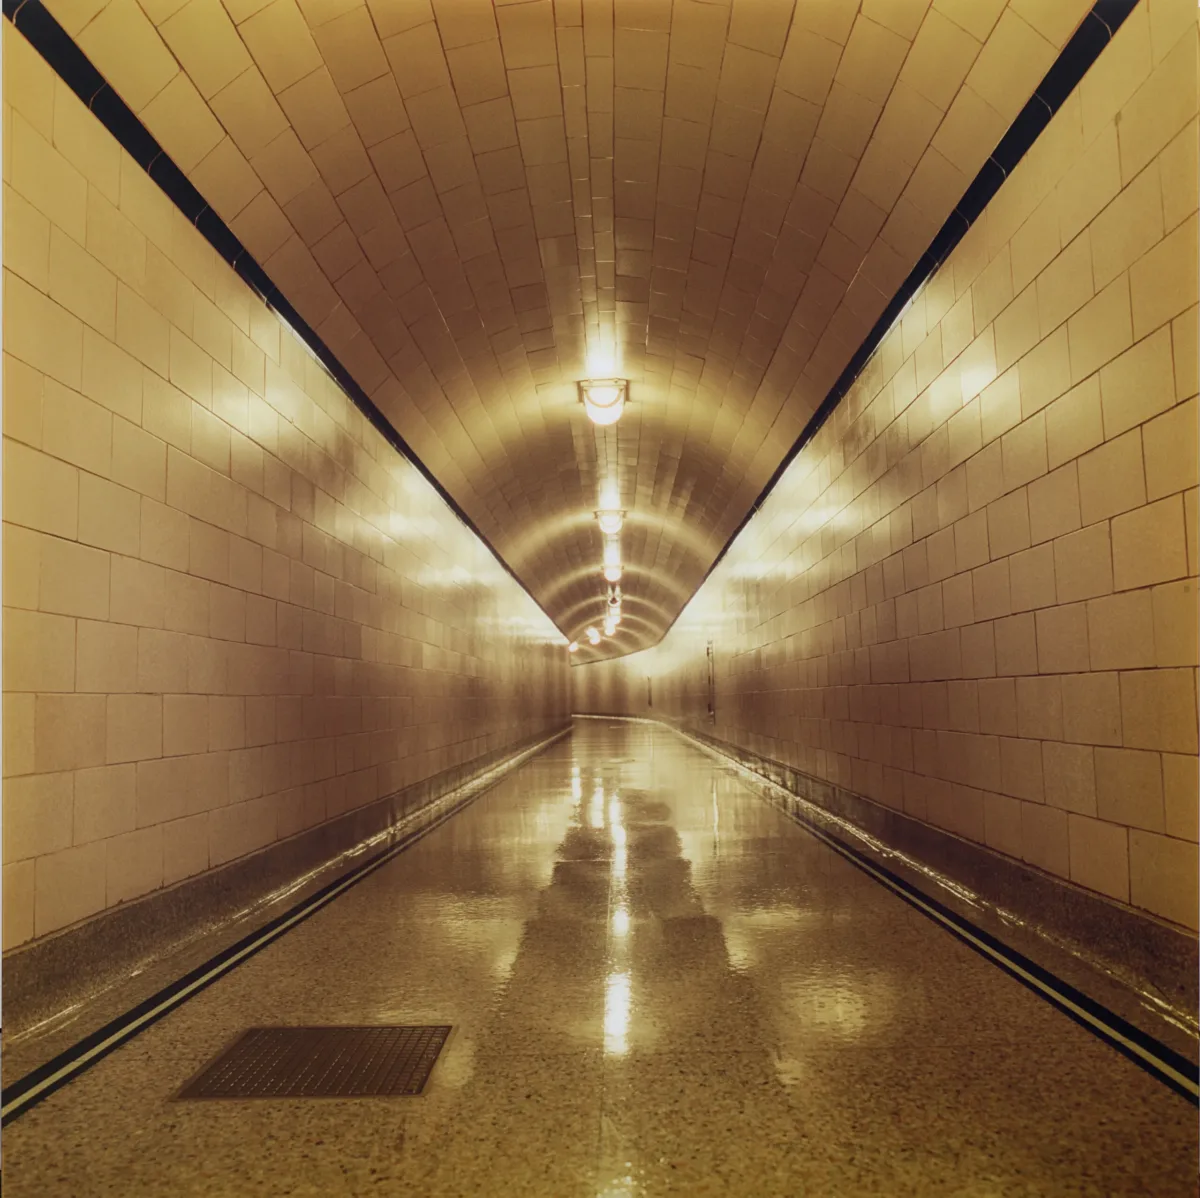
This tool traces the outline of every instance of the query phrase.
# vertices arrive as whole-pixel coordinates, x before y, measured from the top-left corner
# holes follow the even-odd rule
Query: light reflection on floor
[[[732,773],[664,730],[647,725],[592,720],[389,865],[4,1131],[6,1195],[414,1195],[563,1196],[876,1194],[910,1195],[1194,1193],[1196,1159],[1193,1109],[930,923],[749,793]],[[444,1022],[455,1030],[423,1098],[381,1102],[175,1104],[177,1086],[243,1027],[263,1023]]]

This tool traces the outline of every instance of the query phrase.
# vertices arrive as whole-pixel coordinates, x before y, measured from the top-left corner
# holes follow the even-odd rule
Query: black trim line
[[[794,805],[795,801],[808,802],[714,746],[699,740],[680,729],[663,724],[684,739],[753,776],[758,784],[782,790],[790,802],[772,802],[786,817],[972,949],[1189,1102],[1200,1107],[1200,1067],[1089,996],[871,858],[827,831]]]
[[[301,902],[217,954],[16,1081],[4,1087],[2,1126],[8,1125],[91,1066],[268,945],[292,927],[310,917],[329,902],[458,812],[457,806],[429,826],[415,831],[393,846],[369,859],[349,875],[331,882]]]
[[[1182,1055],[979,927],[866,856],[825,832],[798,812],[788,812],[788,817],[878,882],[882,874],[888,889],[986,959],[1194,1105],[1200,1106],[1200,1068]],[[1185,1080],[1182,1084],[1174,1074],[1182,1075]]]
[[[1097,0],[1043,78],[915,266],[908,275],[811,418],[732,532],[692,594],[696,594],[716,569],[743,530],[766,501],[792,462],[815,436],[850,389],[908,303],[950,254],[1057,112],[1136,5],[1139,0]],[[658,639],[663,640],[682,614],[682,608]]]
[[[41,0],[3,0],[3,13],[104,126],[251,289],[292,328],[351,401],[394,450],[414,466],[454,514],[478,538],[556,629],[558,625],[499,552],[411,447],[315,331],[292,306],[271,279],[147,129],[45,7]]]
[[[442,825],[497,785],[505,776],[570,733],[570,726],[517,754],[514,759],[493,768],[504,773],[489,780],[490,769],[481,779],[463,784],[475,788],[430,820],[278,915],[38,1067],[3,1088],[0,1126],[7,1126],[107,1056],[317,912]]]
[[[545,615],[557,625],[503,557],[427,467],[312,328],[300,316],[240,242],[45,7],[41,0],[2,0],[5,15],[146,171],[242,279],[292,327],[377,431],[422,474],[452,511],[480,540]],[[703,586],[795,459],[837,407],[912,297],[949,255],[1117,31],[1139,0],[1097,0],[917,263],[888,304],[814,414],[731,533],[692,594]],[[664,639],[682,613],[682,607],[655,643]]]

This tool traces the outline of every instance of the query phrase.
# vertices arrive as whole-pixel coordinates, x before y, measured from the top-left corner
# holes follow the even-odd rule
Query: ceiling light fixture
[[[601,638],[599,632],[593,627],[588,627],[586,631],[587,638],[592,645],[598,644]]]
[[[568,652],[573,653],[577,652],[579,646],[576,641],[572,641],[567,645]]]
[[[598,380],[583,380],[578,383],[580,399],[590,420],[597,425],[608,425],[613,424],[620,419],[628,394],[628,381],[621,379],[602,379]]]
[[[604,535],[613,535],[619,533],[622,527],[625,513],[621,510],[609,509],[596,510],[595,514],[601,531]]]
[[[622,576],[621,554],[620,541],[615,537],[606,538],[603,551],[603,577],[610,583],[618,583]]]

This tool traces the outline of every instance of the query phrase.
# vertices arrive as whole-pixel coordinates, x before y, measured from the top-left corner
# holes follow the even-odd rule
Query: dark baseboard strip
[[[991,154],[915,266],[885,308],[819,406],[725,542],[698,585],[697,592],[714,571],[754,515],[762,507],[791,464],[837,408],[907,305],[957,246],[1081,80],[1137,4],[1138,0],[1097,0]],[[676,620],[661,635],[665,637]]]
[[[461,506],[448,492],[319,335],[294,308],[266,272],[176,164],[40,0],[3,0],[3,13],[88,108],[245,283],[286,322],[374,428],[402,456],[414,466],[456,516],[476,536],[544,614],[551,619],[518,576]]]
[[[460,797],[444,796],[451,801],[431,819],[395,840],[387,847],[216,954],[24,1076],[4,1086],[0,1125],[8,1125],[124,1044],[313,915],[459,813],[517,767],[571,733],[569,725],[466,784]]]
[[[778,805],[788,817],[821,842],[1033,992],[1193,1104],[1200,1106],[1200,1070],[1193,1062],[1033,960],[936,899],[824,827],[805,811],[794,791],[742,762],[717,742],[703,739],[664,721],[654,719],[643,721],[673,732],[688,743],[751,776],[756,784],[781,790],[790,801]],[[605,716],[595,718],[628,719],[637,717]]]
[[[11,1059],[23,1059],[30,1036],[46,1031],[46,1052],[60,1036],[48,1030],[60,1019],[83,1007],[90,1013],[100,1011],[99,996],[200,940],[222,935],[239,923],[244,929],[291,905],[329,879],[352,868],[366,852],[385,847],[382,841],[395,831],[403,831],[425,809],[511,761],[555,731],[550,730],[462,762],[372,802],[334,816],[265,847],[130,902],[120,904],[74,926],[9,951],[3,957],[6,1043]],[[41,1063],[41,1052],[33,1049],[20,1071]]]
[[[524,591],[524,584],[456,501],[452,498],[315,331],[303,319],[260,266],[45,7],[41,0],[3,0],[4,13],[246,283],[285,319],[380,434],[421,472],[447,505],[488,548]],[[699,585],[708,578],[791,464],[840,403],[904,308],[960,241],[1135,7],[1137,0],[1097,0],[919,260],[886,307],[820,405],[718,553]]]
[[[1200,1106],[1200,1070],[1195,1064],[994,937],[819,827],[799,810],[789,811],[790,818],[857,868],[866,873],[998,967],[1196,1106]]]
[[[1190,1045],[1196,1042],[1200,971],[1196,937],[1143,911],[1085,889],[990,848],[840,786],[708,735],[694,727],[685,731],[787,794],[811,804],[827,817],[877,841],[915,870],[917,885],[928,884],[971,894],[973,902],[995,913],[1007,927],[1020,926],[1027,934],[1068,954],[1137,996],[1146,1009],[1188,1028]]]

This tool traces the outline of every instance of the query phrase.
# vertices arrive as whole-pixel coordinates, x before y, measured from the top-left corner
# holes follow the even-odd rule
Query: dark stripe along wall
[[[237,273],[295,330],[348,396],[393,447],[414,464],[452,510],[490,550],[504,568],[524,589],[524,584],[317,334],[301,317],[273,281],[39,0],[3,0],[3,12]],[[1097,0],[921,257],[713,561],[697,588],[708,578],[791,464],[841,401],[905,306],[957,245],[1135,7],[1137,0]]]

